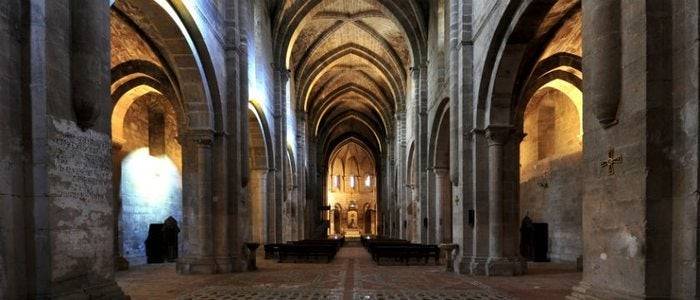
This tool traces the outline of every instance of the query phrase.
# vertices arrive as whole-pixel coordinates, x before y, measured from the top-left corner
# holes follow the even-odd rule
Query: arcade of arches
[[[648,299],[692,299],[700,296],[700,208],[699,17],[698,1],[507,0],[0,0],[0,197],[0,299],[241,299],[414,299]],[[263,246],[342,238],[346,241],[331,263],[281,263],[265,258]],[[397,249],[441,249],[439,264],[376,265],[359,240],[404,240]]]

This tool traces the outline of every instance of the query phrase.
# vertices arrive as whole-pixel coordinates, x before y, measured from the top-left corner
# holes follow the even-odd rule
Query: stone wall
[[[36,250],[36,283],[40,288],[34,292],[51,294],[55,297],[103,294],[105,286],[115,286],[113,279],[113,247],[110,242],[113,238],[111,140],[109,134],[109,114],[105,112],[109,102],[109,8],[96,3],[76,5],[73,1],[46,1],[46,43],[37,42],[32,48],[45,49],[46,61],[32,60],[33,64],[46,63],[45,101],[46,109],[41,115],[34,112],[32,121],[36,129],[45,132],[45,140],[35,137],[35,150],[45,156],[45,161],[35,161],[34,177],[45,181],[46,206],[34,206],[34,215],[39,223],[35,230],[45,230],[46,245],[38,244]],[[88,127],[79,128],[76,121],[94,118],[95,123],[82,123]],[[41,105],[41,97],[35,97],[31,105]],[[35,92],[42,89],[42,85],[31,85]],[[88,66],[80,62],[88,58],[92,64]],[[91,15],[89,19],[82,16]]]
[[[111,53],[111,67],[115,67],[122,63],[134,60],[142,60],[147,61],[159,66],[163,66],[157,55],[144,38],[128,21],[123,15],[122,15],[112,8],[110,16],[110,41],[112,50]]]
[[[24,229],[32,222],[24,217],[25,206],[28,200],[24,198],[24,174],[25,163],[29,158],[28,145],[24,143],[24,135],[27,131],[25,120],[27,105],[23,98],[23,70],[22,61],[23,57],[21,31],[13,29],[16,25],[26,21],[21,19],[23,9],[20,4],[23,1],[9,0],[1,0],[0,5],[0,67],[0,95],[3,95],[0,105],[0,140],[4,141],[0,145],[0,299],[23,299],[27,297],[25,289],[27,282],[25,278],[28,252],[25,246],[25,240]]]
[[[700,293],[697,261],[700,250],[697,245],[698,237],[698,167],[698,130],[700,126],[698,119],[698,80],[699,58],[698,19],[699,10],[698,3],[694,1],[672,1],[673,34],[672,63],[674,72],[673,77],[673,119],[676,120],[671,127],[674,143],[673,149],[674,157],[672,164],[675,191],[673,195],[673,211],[670,217],[674,220],[672,228],[673,234],[671,268],[672,295],[679,298],[692,298]]]
[[[272,37],[269,11],[265,1],[253,1],[253,11],[254,17],[252,21],[253,29],[248,33],[249,75],[250,80],[249,85],[250,101],[263,111],[262,117],[267,124],[273,124],[274,94],[273,57]]]

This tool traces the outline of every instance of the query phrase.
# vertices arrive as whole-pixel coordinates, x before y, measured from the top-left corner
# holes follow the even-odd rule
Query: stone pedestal
[[[488,258],[486,257],[472,257],[469,263],[468,270],[469,268],[469,274],[473,275],[482,276],[486,275],[486,273]]]
[[[453,255],[454,251],[458,249],[460,245],[451,243],[449,244],[440,244],[439,246],[441,250],[441,256],[442,258],[443,256],[446,269],[447,272],[453,272],[455,271],[454,266],[454,259]]]
[[[524,274],[527,268],[526,262],[524,260],[517,258],[496,258],[490,257],[486,263],[486,276],[515,276]]]

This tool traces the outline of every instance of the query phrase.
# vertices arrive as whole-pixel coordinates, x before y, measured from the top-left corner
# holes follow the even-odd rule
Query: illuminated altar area
[[[330,168],[327,180],[327,196],[328,204],[331,208],[329,216],[330,223],[329,234],[342,234],[349,238],[357,238],[365,234],[376,234],[377,223],[376,212],[377,203],[376,188],[376,166],[372,155],[360,144],[352,140],[337,147],[330,159]]]

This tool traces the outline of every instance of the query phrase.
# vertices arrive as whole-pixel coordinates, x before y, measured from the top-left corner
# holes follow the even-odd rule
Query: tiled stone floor
[[[433,299],[563,299],[580,279],[580,274],[553,264],[538,265],[530,268],[530,275],[518,277],[475,277],[446,273],[441,266],[376,266],[363,248],[345,246],[332,263],[277,263],[273,260],[263,260],[260,256],[258,263],[260,270],[253,272],[230,274],[186,276],[177,275],[172,264],[151,265],[134,267],[131,271],[117,273],[117,281],[126,293],[134,299],[314,299],[378,299],[392,300]]]

